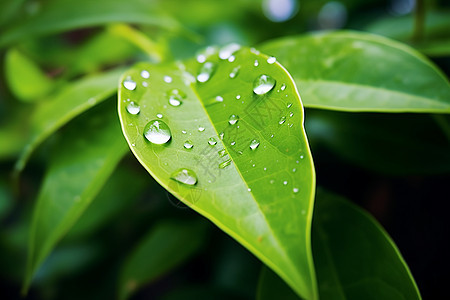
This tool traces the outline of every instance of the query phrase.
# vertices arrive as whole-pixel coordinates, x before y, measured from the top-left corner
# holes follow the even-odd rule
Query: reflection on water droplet
[[[233,141],[229,144],[233,146],[237,143],[234,141]]]
[[[140,74],[142,78],[146,79],[150,77],[150,75],[148,71],[146,70],[142,70]]]
[[[197,76],[197,81],[203,83],[209,80],[213,74],[213,73],[215,70],[215,64],[211,62],[205,62],[202,66],[198,75]]]
[[[182,100],[186,98],[186,94],[178,89],[172,89],[167,93],[169,100],[169,104],[176,107],[181,105],[182,104]]]
[[[181,183],[188,185],[195,185],[197,182],[197,175],[192,170],[186,169],[182,168],[184,169],[179,169],[176,171],[172,173],[170,178]]]
[[[199,54],[197,57],[197,61],[200,63],[204,63],[206,60],[206,56],[203,54]]]
[[[137,85],[135,81],[131,80],[132,79],[128,76],[123,82],[123,86],[127,89],[130,90],[130,91],[135,89]]]
[[[276,62],[276,58],[274,57],[270,57],[267,59],[267,63],[270,64],[272,64]]]
[[[228,59],[237,51],[242,47],[240,45],[235,43],[231,43],[221,48],[219,52],[219,58],[223,60]]]
[[[143,80],[142,85],[143,87],[147,87],[148,85],[148,83],[144,81]]]
[[[198,131],[201,132],[205,131],[205,127],[204,127],[200,125],[199,127],[198,125]]]
[[[284,185],[288,185],[286,184],[289,182],[285,181],[283,183]]]
[[[229,120],[230,121],[228,121],[230,125],[232,125],[236,124],[239,120],[239,116],[232,114],[234,115],[230,115]]]
[[[253,139],[250,144],[250,148],[251,150],[255,150],[260,144],[260,143],[257,139]]]
[[[218,151],[218,153],[220,157],[224,157],[227,153],[225,149],[222,149]]]
[[[233,79],[239,74],[240,66],[238,66],[234,68],[229,75],[230,78]]]
[[[255,60],[254,62],[254,66],[257,67],[259,64],[258,60]]]
[[[251,192],[251,188],[248,188],[248,192]]]
[[[167,83],[171,83],[172,81],[172,77],[166,75],[165,77],[164,75],[164,81]]]
[[[281,117],[278,123],[281,125],[281,124],[285,123],[286,119],[286,117],[284,116],[282,117]]]
[[[286,84],[283,83],[280,89],[283,91],[286,89]]]
[[[300,159],[303,159],[305,157],[302,155],[301,154]]]
[[[184,142],[184,148],[188,149],[192,149],[194,145],[193,144],[190,140],[188,140]]]
[[[287,109],[288,108],[292,107],[293,104],[292,103],[288,103],[287,105]]]
[[[164,116],[160,113],[159,113],[155,115],[159,118],[162,118]]]
[[[293,188],[293,192],[296,193],[298,193],[299,189],[297,188]]]
[[[154,144],[164,144],[168,142],[171,138],[171,133],[170,129],[167,124],[162,121],[158,120],[153,120],[148,123],[147,124],[144,129],[144,135],[147,140]]]
[[[128,112],[129,113],[133,115],[135,115],[139,114],[140,110],[140,106],[136,103],[132,101],[127,105],[127,107],[126,108]]]
[[[232,160],[233,159],[229,159],[219,164],[219,168],[222,169],[223,169],[231,164]]]
[[[267,75],[261,75],[255,79],[253,83],[253,92],[258,95],[263,95],[267,93],[271,90],[272,90],[276,83],[276,80],[271,77]]]
[[[236,98],[238,101],[241,97],[241,95],[237,95]]]
[[[216,95],[215,100],[219,102],[223,102],[223,97],[221,96],[217,96]]]
[[[217,144],[217,142],[215,138],[213,137],[211,137],[208,141],[209,145],[213,146]]]
[[[229,62],[233,62],[235,60],[235,56],[233,55],[229,57],[228,60]]]
[[[289,116],[292,117],[293,117],[294,113],[292,112],[290,112]]]
[[[296,168],[294,168],[293,167],[292,172],[296,172]]]
[[[184,134],[186,134],[188,132],[184,130],[180,131]]]

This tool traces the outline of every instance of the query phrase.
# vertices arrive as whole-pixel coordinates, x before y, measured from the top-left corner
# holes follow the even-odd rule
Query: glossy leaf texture
[[[179,24],[175,20],[164,14],[155,2],[142,0],[131,0],[127,1],[117,0],[99,0],[95,1],[85,0],[52,0],[43,2],[40,6],[35,7],[36,11],[27,18],[13,24],[0,33],[0,47],[5,45],[14,43],[22,39],[72,30],[102,25],[109,23],[120,22],[135,24],[153,25],[169,29],[179,29]]]
[[[374,218],[348,201],[337,196],[319,189],[316,198],[316,204],[313,222],[313,248],[319,289],[320,299],[335,300],[384,299],[421,299],[418,289],[410,272],[399,251],[389,236]],[[261,273],[258,289],[257,299],[261,300],[278,298],[285,299],[299,299],[287,285],[273,272],[266,268]]]
[[[124,134],[132,151],[141,163],[159,183],[187,205],[206,217],[248,249],[283,278],[299,294],[308,299],[314,299],[316,295],[315,277],[310,248],[310,226],[315,185],[315,176],[313,164],[303,125],[303,109],[296,86],[287,71],[273,59],[254,50],[243,48],[235,52],[238,46],[225,46],[218,54],[213,48],[209,48],[195,60],[164,65],[139,64],[124,74],[119,90],[119,113]]]
[[[172,221],[166,220],[158,223],[153,227],[147,235],[143,237],[138,246],[131,254],[126,261],[122,269],[119,287],[119,299],[126,299],[142,285],[151,283],[190,258],[198,251],[204,243],[207,236],[207,224],[203,221]]]
[[[57,130],[75,117],[111,96],[117,89],[117,85],[120,75],[123,70],[119,69],[99,74],[85,77],[67,85],[46,101],[39,104],[32,113],[30,123],[30,131],[28,137],[28,142],[26,146],[23,150],[15,166],[16,171],[22,171],[32,152],[48,137]]]
[[[72,123],[64,131],[60,140],[54,147],[50,161],[50,165],[44,177],[33,214],[30,232],[27,267],[24,286],[24,291],[28,288],[33,275],[57,243],[73,225],[100,190],[127,150],[126,145],[121,135],[118,120],[114,113],[108,106],[103,105],[98,107],[89,114]]]
[[[408,46],[383,37],[369,34],[347,31],[339,31],[284,38],[267,42],[260,47],[262,51],[275,56],[291,73],[302,94],[305,107],[311,107],[324,109],[348,111],[403,112],[425,112],[450,113],[450,86],[447,78],[441,71],[426,58]]]
[[[31,102],[39,100],[50,92],[54,87],[54,82],[41,71],[38,65],[31,60],[16,49],[11,49],[6,53],[5,62],[5,72],[9,88],[14,95],[19,99],[25,102]]]

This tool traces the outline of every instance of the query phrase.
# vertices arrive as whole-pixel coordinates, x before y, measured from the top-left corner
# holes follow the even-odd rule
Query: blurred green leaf
[[[0,4],[0,25],[2,25],[6,22],[12,19],[16,14],[25,0],[10,0],[8,1],[1,1]]]
[[[10,89],[14,96],[25,102],[32,102],[40,100],[50,92],[55,86],[54,82],[41,71],[38,65],[21,53],[16,49],[11,49],[6,53],[5,62],[5,74]]]
[[[290,75],[280,64],[272,61],[269,57],[244,47],[231,55],[225,48],[220,51],[221,60],[216,52],[205,56],[206,62],[200,63],[194,59],[179,63],[163,65],[139,64],[125,73],[120,83],[118,108],[123,131],[132,151],[140,162],[161,185],[183,202],[212,221],[273,269],[300,294],[313,299],[316,293],[313,266],[310,249],[310,227],[315,181],[314,167],[303,127],[303,109],[298,92]],[[158,130],[167,126],[171,130],[170,135]]]
[[[33,151],[48,137],[62,126],[78,115],[111,96],[117,89],[117,82],[123,70],[121,69],[105,72],[105,73],[86,77],[69,84],[58,92],[48,100],[38,105],[32,114],[31,119],[31,131],[28,137],[28,144],[23,150],[20,157],[16,163],[15,170],[19,172],[23,169]]]
[[[402,112],[427,112],[450,113],[450,86],[447,77],[427,59],[411,48],[403,44],[378,36],[358,32],[340,31],[342,32],[322,33],[303,36],[291,37],[270,41],[262,45],[260,49],[268,54],[275,55],[280,62],[292,73],[306,107],[336,110],[351,111]]]
[[[429,115],[371,114],[354,114],[339,112],[309,110],[306,119],[306,128],[312,147],[316,153],[322,147],[334,152],[347,161],[381,173],[401,175],[446,173],[450,171],[450,144],[444,133]]]
[[[228,290],[215,287],[216,286],[207,286],[203,285],[199,286],[188,285],[190,286],[174,289],[173,289],[161,298],[163,300],[212,300],[210,299],[219,300],[227,300],[231,299],[236,300],[245,300],[249,298]]]
[[[11,210],[13,206],[12,192],[8,186],[3,180],[3,178],[0,178],[0,221],[1,221],[3,217],[7,215]]]
[[[384,230],[373,217],[349,202],[334,195],[318,189],[313,225],[313,248],[319,286],[320,299],[387,299],[421,299],[418,289],[408,267],[395,244]]]
[[[301,299],[295,293],[281,278],[268,268],[264,266],[261,270],[259,281],[257,289],[257,293],[256,300],[270,300],[275,299],[292,300],[296,300]]]
[[[60,141],[56,145],[50,159],[50,165],[44,178],[34,210],[30,232],[27,267],[24,285],[24,291],[28,289],[32,276],[57,243],[75,223],[100,190],[127,150],[123,139],[120,134],[119,124],[114,111],[107,106],[103,105],[89,114],[79,119],[64,130]]]
[[[207,236],[207,224],[203,221],[162,221],[154,226],[146,236],[142,238],[138,246],[130,255],[123,266],[119,288],[119,299],[126,299],[141,286],[152,282],[184,262],[198,251],[204,243]]]
[[[70,30],[103,25],[108,23],[121,22],[136,24],[153,25],[173,30],[179,28],[179,24],[173,19],[167,16],[159,7],[157,2],[142,0],[98,0],[94,1],[88,0],[49,0],[37,4],[35,11],[31,15],[16,19],[16,23],[12,25],[0,34],[0,47],[10,44],[32,37],[49,34],[58,33]]]
[[[444,56],[450,56],[450,38],[445,38],[447,39],[442,39],[434,40],[430,42],[424,42],[416,44],[415,47],[420,51],[425,54],[429,56],[435,57]]]

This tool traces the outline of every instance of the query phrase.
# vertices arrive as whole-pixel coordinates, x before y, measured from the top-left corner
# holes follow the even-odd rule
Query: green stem
[[[414,14],[414,28],[412,37],[412,41],[414,42],[418,42],[422,39],[424,34],[425,20],[425,5],[424,0],[417,0],[416,3]]]
[[[441,129],[444,134],[447,138],[448,141],[450,141],[450,125],[447,121],[444,115],[437,114],[433,114],[432,117]]]

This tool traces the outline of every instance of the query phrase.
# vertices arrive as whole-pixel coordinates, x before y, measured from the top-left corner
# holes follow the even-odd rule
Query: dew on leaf
[[[166,75],[165,77],[164,75],[164,81],[167,83],[171,83],[172,81],[172,77]]]
[[[148,123],[147,124],[144,129],[144,135],[146,139],[150,142],[154,144],[164,144],[168,142],[171,138],[171,133],[170,129],[167,124],[162,121],[158,120],[153,120]]]
[[[194,145],[193,144],[190,140],[188,140],[184,142],[184,148],[188,149],[192,149]]]
[[[201,132],[205,131],[205,127],[203,126],[198,126],[198,131]]]
[[[191,186],[196,184],[198,180],[196,175],[194,171],[188,169],[182,168],[183,169],[179,169],[172,173],[170,178],[178,182]]]
[[[298,193],[299,189],[297,188],[293,188],[293,192],[296,193]]]
[[[162,118],[164,116],[160,113],[159,113],[155,115],[159,118]]]
[[[131,90],[135,90],[137,85],[135,81],[134,81],[128,76],[123,82],[123,86],[127,89],[131,91]]]
[[[288,103],[287,105],[287,109],[288,108],[292,107],[293,104],[292,103]]]
[[[223,60],[229,59],[229,58],[237,51],[242,47],[240,45],[235,43],[231,43],[221,48],[219,52],[219,58]]]
[[[229,116],[229,120],[228,121],[230,125],[232,125],[236,124],[239,120],[239,116],[234,114],[233,114]]]
[[[236,78],[239,73],[240,69],[240,66],[238,66],[234,68],[229,75],[230,78],[232,79]]]
[[[250,146],[249,146],[251,150],[255,150],[260,144],[260,143],[257,139],[253,139],[250,144]]]
[[[279,121],[278,123],[281,125],[281,124],[285,123],[286,119],[286,117],[284,116],[282,116]]]
[[[212,137],[208,140],[208,144],[212,146],[216,145],[217,144],[217,140],[213,137]]]
[[[142,70],[140,74],[142,78],[147,79],[150,77],[150,73],[146,70]]]
[[[269,57],[267,60],[267,63],[270,64],[272,64],[276,62],[276,58],[272,56],[273,57]]]
[[[133,114],[131,115],[136,115],[140,113],[140,106],[136,103],[132,101],[127,105],[127,107],[126,108],[128,113]]]
[[[271,77],[267,75],[260,75],[254,80],[253,85],[253,92],[258,95],[263,95],[267,93],[273,89],[276,83],[276,80]]]
[[[202,66],[198,75],[197,76],[197,81],[202,83],[206,82],[210,79],[213,74],[215,70],[215,64],[211,62],[205,62]]]
[[[283,91],[286,89],[286,84],[283,83],[280,89]]]
[[[176,107],[176,106],[180,106],[182,104],[182,100],[186,98],[186,94],[181,91],[178,89],[172,89],[167,93],[169,100],[169,104]]]
[[[259,64],[258,60],[255,60],[254,62],[254,66],[257,67]]]
[[[227,153],[225,149],[222,149],[218,151],[219,156],[222,157],[226,155]]]
[[[225,134],[223,133],[225,132],[221,132],[219,135],[219,137],[222,141],[223,139]]]
[[[219,164],[219,168],[222,169],[223,169],[231,164],[232,160],[233,159],[229,159]]]
[[[223,97],[221,96],[217,96],[216,95],[215,100],[219,102],[223,102]]]
[[[241,95],[237,95],[236,98],[238,101],[241,97]]]

